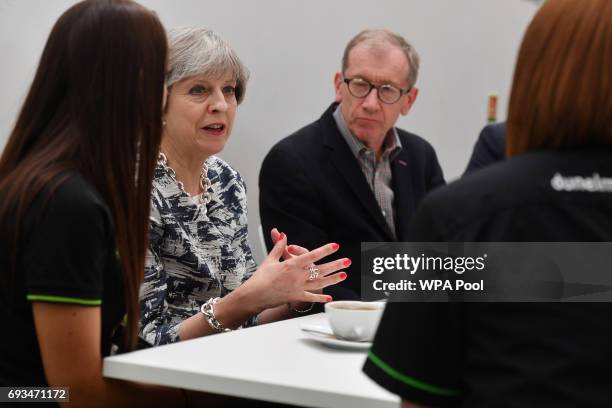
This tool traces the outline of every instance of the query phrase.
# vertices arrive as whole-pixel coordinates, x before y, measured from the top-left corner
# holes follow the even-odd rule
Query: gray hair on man
[[[415,84],[417,79],[420,62],[419,56],[413,45],[406,40],[402,36],[387,29],[366,29],[357,34],[350,40],[345,49],[342,59],[342,72],[344,73],[348,66],[348,60],[350,51],[359,44],[364,43],[369,43],[373,46],[394,45],[400,48],[404,53],[408,61],[409,66],[409,70],[407,79],[409,88],[412,88]]]
[[[236,82],[236,97],[238,104],[243,101],[246,90],[246,86],[249,76],[249,71],[242,63],[234,50],[224,38],[212,30],[195,27],[181,27],[168,30],[167,34],[168,38],[169,54],[168,71],[166,75],[166,86],[169,87],[176,82],[197,75],[202,75],[217,78],[231,72]]]

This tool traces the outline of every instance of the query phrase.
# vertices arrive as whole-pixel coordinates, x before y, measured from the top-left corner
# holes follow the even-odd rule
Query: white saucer
[[[301,327],[301,328],[304,335],[308,338],[331,347],[337,348],[357,350],[367,350],[371,348],[372,344],[371,342],[362,342],[339,339],[332,333],[329,327],[305,325]]]

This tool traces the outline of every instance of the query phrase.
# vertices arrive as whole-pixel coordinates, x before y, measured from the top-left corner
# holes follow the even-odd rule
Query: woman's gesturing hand
[[[347,278],[345,272],[334,273],[351,263],[348,259],[344,258],[321,264],[316,266],[319,275],[313,279],[309,279],[309,267],[321,259],[337,251],[339,247],[336,243],[328,244],[300,255],[294,255],[280,263],[280,258],[287,254],[287,243],[285,234],[281,234],[272,250],[257,270],[241,287],[245,296],[248,292],[248,298],[257,303],[257,309],[261,310],[292,302],[326,302],[332,300],[329,296],[312,292],[337,283]]]

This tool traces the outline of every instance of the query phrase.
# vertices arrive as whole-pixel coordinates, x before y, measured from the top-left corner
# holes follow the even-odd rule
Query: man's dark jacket
[[[333,116],[337,104],[332,104],[320,119],[282,140],[273,147],[264,160],[259,177],[260,203],[260,214],[268,251],[272,247],[269,232],[274,227],[287,234],[289,243],[313,249],[327,243],[335,242],[340,245],[339,251],[325,260],[349,257],[353,264],[347,269],[348,277],[340,286],[360,294],[360,242],[403,241],[410,219],[417,205],[426,193],[444,183],[444,178],[433,147],[419,136],[397,129],[403,149],[391,163],[397,238],[393,237],[372,192],[357,161],[339,130]],[[328,292],[336,297],[352,298],[352,292],[342,289]]]

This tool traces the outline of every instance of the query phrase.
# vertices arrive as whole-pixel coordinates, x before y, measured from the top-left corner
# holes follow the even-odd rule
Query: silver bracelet
[[[212,328],[218,332],[228,332],[233,330],[223,327],[223,325],[216,319],[214,311],[214,305],[221,299],[218,297],[214,298],[211,298],[204,303],[201,307],[200,311],[205,317],[208,323]]]
[[[293,311],[299,313],[305,313],[310,312],[313,308],[315,303],[313,302],[312,301],[310,305],[308,308],[301,310],[292,307],[290,303],[287,303],[287,306],[290,311]]]

